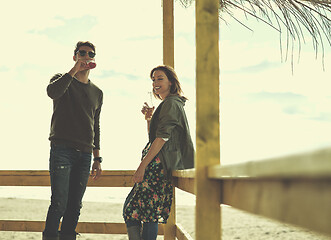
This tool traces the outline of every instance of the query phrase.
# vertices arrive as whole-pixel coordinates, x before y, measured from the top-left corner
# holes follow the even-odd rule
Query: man
[[[51,80],[47,88],[47,94],[53,101],[53,112],[49,139],[51,143],[51,147],[49,164],[52,195],[45,226],[43,233],[43,240],[67,240],[76,239],[77,234],[75,230],[77,225],[82,204],[82,200],[90,174],[91,161],[92,151],[94,156],[92,168],[92,174],[94,179],[101,177],[101,165],[102,159],[99,152],[100,146],[100,128],[99,121],[101,108],[103,100],[103,92],[88,79],[91,67],[86,62],[94,59],[95,55],[95,46],[89,42],[78,42],[74,51],[73,59],[75,63],[73,67],[68,73],[62,74],[56,74]],[[63,216],[61,230],[62,231],[58,232],[60,220]]]

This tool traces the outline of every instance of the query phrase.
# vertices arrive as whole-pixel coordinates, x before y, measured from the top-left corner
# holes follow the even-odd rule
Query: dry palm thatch
[[[331,8],[331,0],[220,0],[220,8],[219,15],[222,20],[226,22],[226,20],[222,17],[227,14],[247,28],[251,30],[250,28],[236,18],[234,11],[237,10],[241,10],[246,16],[251,16],[267,24],[278,31],[282,35],[284,27],[287,37],[286,60],[289,47],[289,43],[292,43],[292,55],[291,59],[293,70],[293,47],[296,42],[301,50],[301,43],[306,41],[303,32],[306,30],[312,38],[313,46],[317,55],[318,50],[322,50],[322,56],[324,60],[324,45],[326,41],[331,47],[331,22],[330,18]],[[192,4],[193,0],[179,0],[184,7],[188,7]]]

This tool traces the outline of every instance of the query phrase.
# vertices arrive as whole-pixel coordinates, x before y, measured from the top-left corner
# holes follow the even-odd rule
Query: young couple
[[[92,177],[97,180],[101,175],[100,136],[99,118],[103,101],[103,92],[89,80],[90,69],[94,67],[87,63],[94,59],[96,54],[95,47],[92,43],[79,41],[75,47],[73,59],[75,63],[68,73],[55,75],[51,80],[47,88],[47,94],[53,101],[53,112],[49,139],[51,143],[49,166],[52,193],[43,236],[43,240],[67,240],[76,239],[76,229],[82,205],[82,200],[90,174],[91,160],[93,153]],[[149,140],[142,152],[141,161],[133,177],[134,186],[125,201],[123,208],[123,217],[127,227],[128,236],[130,240],[150,240],[157,239],[158,223],[166,223],[169,216],[172,201],[173,191],[171,180],[171,170],[194,168],[194,150],[184,108],[187,99],[183,96],[179,81],[174,70],[168,66],[159,66],[151,70],[150,76],[152,83],[154,96],[162,101],[155,111],[145,103],[141,111],[144,115],[148,126]],[[60,231],[58,231],[61,218],[62,222]]]

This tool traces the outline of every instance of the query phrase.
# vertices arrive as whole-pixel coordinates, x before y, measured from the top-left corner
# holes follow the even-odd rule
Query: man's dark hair
[[[74,55],[76,55],[79,50],[80,47],[83,46],[87,46],[91,48],[94,52],[94,54],[95,52],[96,54],[95,47],[91,42],[87,41],[79,41],[76,45],[76,47],[74,51]]]

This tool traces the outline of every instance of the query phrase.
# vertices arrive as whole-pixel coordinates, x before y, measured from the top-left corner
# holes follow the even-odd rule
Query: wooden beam
[[[32,232],[41,232],[44,230],[45,222],[46,221],[29,221],[9,220],[0,220],[0,231],[13,231]]]
[[[207,175],[207,167],[220,164],[220,151],[219,96],[219,27],[218,18],[219,0],[196,0],[196,138],[195,185],[196,202],[195,231],[197,240],[217,240],[221,239],[220,220],[220,192],[219,181],[210,180]]]
[[[180,224],[177,224],[176,229],[176,236],[178,240],[193,240],[193,239],[185,230]]]
[[[331,223],[331,207],[330,203],[331,195],[331,148],[320,149],[320,150],[264,160],[224,166],[213,166],[208,168],[208,176],[213,179],[218,180],[222,180],[222,194],[223,198],[222,203],[227,204],[233,207],[281,221],[282,222],[293,224],[326,234],[331,234],[330,221]]]
[[[195,169],[189,169],[187,170],[177,170],[172,173],[174,185],[178,188],[189,193],[194,194],[195,194]]]
[[[181,178],[195,178],[195,169],[189,169],[185,170],[176,170],[172,172],[172,176],[174,177]]]
[[[126,234],[126,228],[125,223],[107,223],[103,222],[97,223],[79,222],[76,230],[81,233],[86,233],[115,234]],[[0,220],[0,231],[12,231],[35,232],[42,232],[44,229],[45,221],[30,221],[8,220]]]
[[[176,198],[175,186],[173,186],[173,196],[171,209],[169,217],[166,224],[163,226],[164,230],[164,239],[167,240],[175,240],[176,236],[176,206],[175,202]]]
[[[49,171],[47,170],[0,170],[0,176],[49,176]],[[103,170],[102,172],[102,176],[132,176],[135,171],[136,170]]]
[[[98,222],[79,222],[76,231],[80,233],[84,233],[107,234],[127,234],[126,227],[125,223],[120,223]],[[43,221],[31,221],[9,220],[0,220],[0,231],[10,231],[33,232],[41,232],[44,230],[44,226],[45,222]],[[158,234],[163,235],[164,233],[163,224],[159,224],[159,230]]]
[[[163,63],[164,65],[168,65],[174,68],[174,4],[173,0],[162,0],[163,4],[163,56]]]
[[[0,171],[0,186],[50,186],[50,179],[48,171]],[[95,181],[91,178],[89,179],[88,186],[97,187],[129,187],[133,186],[132,177],[134,171],[128,170],[130,171],[111,171],[107,170],[102,172],[102,177]]]
[[[331,196],[331,183],[330,179],[285,179],[281,180],[273,179],[230,179],[223,180],[222,195],[223,196],[222,203],[252,213],[268,217],[284,223],[289,223],[315,231],[331,235],[331,206],[330,202]]]
[[[220,165],[214,166],[208,168],[208,176],[214,179],[257,178],[278,178],[276,179],[285,178],[331,178],[331,165],[330,161],[331,157],[331,147],[322,149],[306,153],[295,154],[287,156],[258,161],[247,162],[238,164],[219,166]]]
[[[170,66],[174,68],[174,0],[162,0],[163,12],[163,64]],[[175,229],[176,224],[175,197],[175,191],[173,191],[173,198],[171,210],[167,223],[164,227],[165,231],[164,238],[166,240],[175,240],[176,232],[176,227]]]
[[[180,189],[189,193],[194,194],[195,194],[195,182],[194,178],[177,178],[176,180],[176,184],[175,186]]]
[[[76,231],[80,233],[87,233],[106,234],[127,234],[126,227],[125,223],[111,223],[93,222],[79,222],[77,226]]]

